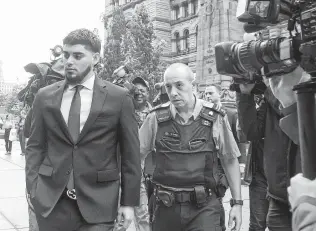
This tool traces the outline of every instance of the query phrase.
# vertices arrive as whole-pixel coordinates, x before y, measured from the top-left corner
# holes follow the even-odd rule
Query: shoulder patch
[[[211,115],[215,112],[219,114],[224,117],[226,114],[226,112],[220,105],[205,101],[203,102],[203,106],[211,110],[209,113]]]

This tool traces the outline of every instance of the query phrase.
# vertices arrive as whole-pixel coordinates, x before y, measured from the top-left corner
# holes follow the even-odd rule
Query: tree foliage
[[[7,97],[5,103],[5,109],[7,113],[12,114],[16,116],[19,116],[24,106],[24,104],[18,100],[18,94],[21,89],[21,87],[17,86],[13,88],[13,91],[9,94],[7,94]]]
[[[158,40],[154,32],[153,25],[145,6],[141,4],[136,10],[131,20],[128,24],[128,29],[124,38],[123,37],[122,46],[126,63],[127,63],[131,72],[130,78],[141,77],[149,82],[152,89],[154,86],[154,84],[161,81],[162,73],[164,66],[165,66],[161,59],[162,52],[165,45],[164,41]]]
[[[2,93],[1,91],[0,94],[0,106],[3,107],[6,105],[7,95]]]
[[[136,77],[141,77],[149,82],[150,86],[151,100],[154,92],[154,84],[162,80],[162,75],[165,65],[161,60],[162,52],[166,41],[160,40],[156,37],[151,19],[146,9],[145,5],[140,5],[134,12],[131,19],[127,21],[124,16],[122,10],[118,9],[113,12],[113,19],[108,30],[109,34],[104,51],[104,66],[107,71],[107,76],[110,77],[115,69],[122,65],[126,65],[130,71],[129,77],[129,81],[133,80]],[[110,82],[113,79],[109,78]]]
[[[111,81],[111,76],[114,70],[124,63],[125,58],[122,51],[121,44],[123,38],[126,34],[126,23],[124,14],[122,10],[119,8],[113,12],[112,21],[109,23],[107,23],[107,28],[108,34],[104,48],[103,69],[102,78]]]

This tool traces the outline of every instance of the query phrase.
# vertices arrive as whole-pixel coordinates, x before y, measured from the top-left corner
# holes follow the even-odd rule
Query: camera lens
[[[246,78],[248,72],[256,73],[263,67],[270,72],[267,74],[274,74],[287,72],[290,68],[296,64],[293,51],[292,40],[284,37],[279,37],[263,41],[256,41],[254,40],[240,43],[228,42],[220,43],[215,46],[216,64],[218,73],[231,76],[237,78]]]

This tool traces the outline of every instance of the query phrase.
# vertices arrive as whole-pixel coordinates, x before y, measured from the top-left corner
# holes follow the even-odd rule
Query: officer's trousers
[[[221,209],[219,200],[216,197],[216,195],[211,195],[208,200],[203,206],[199,207],[195,204],[191,202],[181,203],[174,203],[171,207],[167,207],[160,201],[156,202],[154,210],[154,216],[152,226],[154,231],[193,231],[221,231],[222,229],[220,225],[220,209]]]

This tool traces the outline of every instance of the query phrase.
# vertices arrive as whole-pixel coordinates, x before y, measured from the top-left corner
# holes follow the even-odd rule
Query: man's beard
[[[81,73],[83,74],[78,74],[74,77],[71,77],[73,76],[67,74],[67,72],[65,72],[65,76],[68,83],[72,84],[76,84],[81,83],[84,78],[89,74],[91,70],[91,66],[89,66]]]

